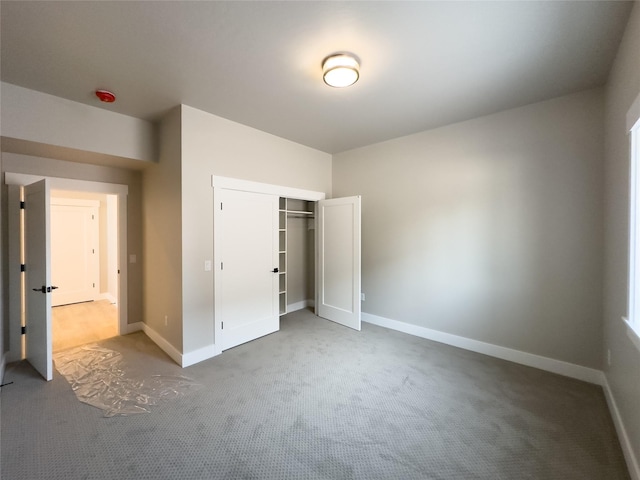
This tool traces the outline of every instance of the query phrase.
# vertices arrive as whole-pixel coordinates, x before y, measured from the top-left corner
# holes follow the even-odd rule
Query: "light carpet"
[[[128,479],[359,479],[616,480],[629,478],[601,387],[366,324],[359,333],[301,311],[282,317],[281,331],[230,350],[217,357],[182,370],[141,333],[106,340],[100,344],[122,353],[123,365],[132,375],[188,375],[204,388],[156,407],[150,414],[104,419],[100,410],[77,401],[68,383],[56,371],[53,382],[43,382],[25,362],[10,366],[4,379],[15,383],[2,389],[2,478],[15,480]]]

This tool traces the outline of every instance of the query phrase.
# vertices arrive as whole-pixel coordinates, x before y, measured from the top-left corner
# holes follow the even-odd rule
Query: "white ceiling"
[[[605,84],[633,2],[583,1],[429,2],[270,2],[14,2],[1,1],[1,73],[2,81],[152,121],[174,106],[182,103],[330,153],[334,153]],[[351,88],[333,90],[321,80],[321,60],[336,51],[352,51],[361,59],[361,80]],[[119,98],[115,104],[101,104],[92,94],[97,87],[113,90]]]

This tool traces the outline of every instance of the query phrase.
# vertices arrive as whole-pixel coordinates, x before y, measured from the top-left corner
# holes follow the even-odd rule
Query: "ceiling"
[[[311,2],[239,2],[103,2],[0,2],[1,23],[1,81],[140,118],[157,121],[169,108],[182,103],[329,153],[335,153],[605,84],[633,2],[592,1],[418,2]],[[352,88],[336,89],[326,86],[321,79],[321,62],[325,56],[338,51],[353,51],[361,60],[361,78]],[[101,104],[92,93],[97,87],[112,90],[118,98],[115,104]]]

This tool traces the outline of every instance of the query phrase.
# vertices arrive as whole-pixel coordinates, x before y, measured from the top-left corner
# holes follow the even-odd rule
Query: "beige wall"
[[[606,90],[605,143],[605,244],[604,321],[604,352],[611,351],[611,366],[604,365],[606,376],[627,431],[630,443],[637,456],[640,451],[640,378],[638,374],[640,363],[640,353],[627,336],[621,317],[627,314],[627,285],[629,201],[629,162],[630,158],[629,139],[626,129],[626,114],[635,98],[640,94],[640,5],[636,2],[608,81]]]
[[[602,208],[603,105],[602,90],[592,90],[334,155],[333,169],[333,196],[362,195],[363,290],[366,294],[363,311],[375,315],[592,368],[601,368]]]
[[[180,107],[175,107],[164,119],[160,127],[160,141],[159,162],[149,167],[143,174],[144,203],[143,207],[144,243],[144,277],[145,323],[181,352],[182,348],[182,270],[181,260],[182,242],[180,225],[182,221],[181,210],[181,120]]]
[[[140,172],[121,169],[117,168],[82,164],[2,152],[2,173],[7,172],[47,176],[126,185],[128,186],[128,197],[127,202],[128,208],[127,239],[128,253],[140,256],[142,252],[142,245],[141,176]],[[128,299],[128,323],[134,323],[142,320],[142,272],[141,263],[128,265],[127,289]],[[2,184],[2,203],[6,205],[7,186]],[[6,266],[7,252],[4,248],[2,252],[3,261]],[[7,232],[6,217],[2,225],[3,232]]]
[[[155,136],[155,126],[150,122],[35,91],[3,82],[0,85],[2,97],[1,119],[2,123],[2,136],[6,139],[25,141],[36,144],[63,148],[67,153],[74,150],[84,152],[84,158],[93,158],[94,153],[137,161],[143,165],[156,159]],[[7,140],[4,144],[14,146],[17,142]],[[81,153],[79,161],[83,161]],[[49,150],[57,151],[54,147]]]
[[[213,343],[214,338],[213,319],[213,272],[204,272],[203,261],[213,259],[213,191],[211,185],[211,174],[215,175],[317,191],[331,194],[331,155],[319,151],[187,106],[182,106],[182,232],[183,318],[184,327],[183,352],[192,352]]]
[[[308,227],[310,220],[306,218],[290,217],[287,224],[287,300],[289,305],[308,300],[315,300],[314,287],[314,278],[315,266],[313,262],[314,258],[314,230],[309,230]]]

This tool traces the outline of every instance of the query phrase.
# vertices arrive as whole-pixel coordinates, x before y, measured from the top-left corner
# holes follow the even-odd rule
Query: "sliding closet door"
[[[317,211],[317,267],[316,271],[317,285],[316,315],[328,319],[357,330],[361,330],[361,305],[360,301],[361,281],[361,196],[318,201]]]
[[[278,196],[233,190],[220,189],[216,196],[216,212],[214,229],[218,232],[216,248],[217,252],[216,299],[216,323],[220,324],[221,345],[224,350],[279,330],[278,279]]]

